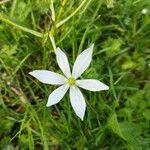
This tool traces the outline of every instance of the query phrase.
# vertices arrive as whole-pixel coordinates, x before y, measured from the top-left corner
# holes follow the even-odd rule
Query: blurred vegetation
[[[0,3],[0,120],[0,149],[9,150],[34,150],[42,149],[47,150],[114,150],[150,150],[150,0],[74,0],[52,0],[1,0]],[[92,92],[83,91],[86,99],[87,107],[86,115],[83,122],[77,117],[71,108],[68,95],[66,95],[60,103],[55,106],[48,108],[45,106],[48,95],[54,90],[53,86],[45,85],[32,78],[27,72],[38,69],[46,69],[59,72],[49,34],[53,34],[57,46],[61,47],[67,54],[72,65],[78,54],[92,43],[95,43],[93,58],[91,65],[83,75],[84,78],[95,78],[105,83],[110,86],[110,91],[92,93]],[[52,5],[54,5],[56,20],[53,19]],[[71,16],[68,20],[62,23],[67,16]],[[147,9],[146,13],[143,13],[143,9]]]

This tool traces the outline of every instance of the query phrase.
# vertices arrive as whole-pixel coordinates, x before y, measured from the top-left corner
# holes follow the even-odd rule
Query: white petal
[[[66,78],[64,76],[60,75],[60,74],[45,70],[36,70],[28,73],[31,75],[40,81],[40,82],[48,84],[60,85],[65,83],[66,82]]]
[[[81,118],[81,120],[83,120],[85,113],[86,108],[86,104],[83,96],[81,92],[78,87],[72,86],[74,87],[70,87],[70,98],[71,104],[77,116]]]
[[[73,77],[78,78],[89,66],[92,59],[92,55],[94,44],[92,44],[92,46],[82,52],[77,58],[74,64],[72,74]]]
[[[65,53],[59,48],[57,48],[56,51],[56,56],[57,62],[60,68],[64,74],[65,75],[67,75],[65,76],[69,78],[71,75],[69,64],[68,59]]]
[[[63,85],[53,91],[49,96],[48,101],[46,105],[48,107],[58,103],[64,96],[66,93],[69,87],[66,83],[65,85]]]
[[[110,88],[108,86],[97,80],[93,79],[84,79],[82,80],[76,80],[76,85],[84,89],[92,91],[98,91],[107,90]]]

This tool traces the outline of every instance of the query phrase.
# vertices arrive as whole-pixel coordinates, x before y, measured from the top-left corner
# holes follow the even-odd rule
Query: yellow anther
[[[76,80],[72,77],[71,76],[68,80],[69,85],[71,86],[75,84]]]

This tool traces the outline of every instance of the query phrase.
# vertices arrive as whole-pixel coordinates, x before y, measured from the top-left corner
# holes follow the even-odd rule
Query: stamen
[[[71,86],[75,84],[76,80],[72,77],[71,76],[68,80],[69,85]]]

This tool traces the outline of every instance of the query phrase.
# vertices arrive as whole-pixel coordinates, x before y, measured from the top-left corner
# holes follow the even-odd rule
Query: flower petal
[[[36,70],[28,73],[31,75],[40,81],[40,82],[48,84],[59,85],[64,84],[66,82],[66,78],[64,76],[60,75],[60,74],[45,70]]]
[[[48,107],[58,103],[63,97],[66,93],[69,87],[69,85],[67,84],[65,84],[61,86],[53,91],[49,96],[48,101],[46,105]]]
[[[98,91],[107,90],[110,88],[108,86],[97,80],[93,79],[84,79],[82,80],[76,80],[76,85],[84,89],[92,91]]]
[[[73,77],[78,78],[89,66],[92,59],[92,55],[94,44],[92,44],[92,45],[81,53],[77,58],[74,64],[72,74]]]
[[[70,88],[70,98],[71,104],[77,116],[81,118],[81,120],[83,120],[85,113],[86,108],[86,104],[83,96],[81,92],[78,87],[73,86],[71,87]]]
[[[60,68],[64,74],[64,76],[65,74],[68,79],[71,75],[69,64],[68,59],[65,53],[59,48],[57,48],[56,51],[56,56],[57,62]]]

